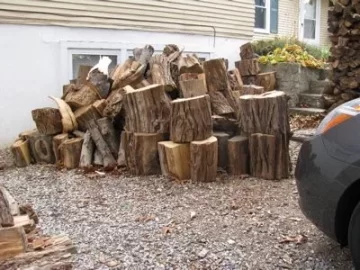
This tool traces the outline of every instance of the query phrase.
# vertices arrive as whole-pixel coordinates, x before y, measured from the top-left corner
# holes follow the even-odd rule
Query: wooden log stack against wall
[[[325,96],[326,103],[334,104],[328,109],[330,110],[345,102],[360,96],[360,11],[360,0],[335,0],[330,2],[328,13],[328,30],[330,34],[330,38],[332,45],[330,50],[331,54],[330,61],[332,61],[334,89],[329,88]]]

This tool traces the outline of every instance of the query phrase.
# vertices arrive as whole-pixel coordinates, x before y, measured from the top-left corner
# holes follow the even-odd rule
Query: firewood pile
[[[37,269],[72,269],[71,254],[77,252],[71,241],[67,236],[43,236],[37,226],[39,221],[38,217],[30,205],[25,205],[19,206],[18,204],[5,187],[0,186],[0,269],[28,269],[30,265]],[[36,266],[41,267],[43,268],[36,268]]]
[[[32,116],[37,129],[21,133],[11,148],[15,158],[16,165],[20,167],[35,163],[55,163],[68,169],[81,168],[87,171],[97,169],[108,171],[125,166],[132,175],[152,175],[161,174],[181,180],[186,179],[202,182],[215,181],[217,169],[222,168],[234,175],[244,175],[251,174],[268,179],[278,179],[287,178],[289,173],[288,155],[289,127],[286,95],[282,92],[274,90],[276,85],[274,72],[260,74],[250,43],[240,47],[242,60],[238,64],[238,68],[228,71],[226,59],[218,58],[201,62],[196,55],[184,55],[176,45],[168,44],[161,54],[154,55],[153,47],[148,45],[143,48],[135,48],[131,57],[108,73],[109,58],[103,57],[95,67],[80,66],[77,78],[64,86],[62,98],[51,97],[57,104],[59,108],[41,108],[32,110]],[[243,85],[243,79],[255,79],[256,84]]]
[[[331,54],[330,62],[332,62],[333,72],[333,81],[335,86],[332,91],[324,95],[325,101],[334,105],[330,108],[333,108],[347,101],[351,100],[360,96],[360,11],[360,0],[334,0],[330,2],[328,14],[328,29],[332,46],[330,50]]]

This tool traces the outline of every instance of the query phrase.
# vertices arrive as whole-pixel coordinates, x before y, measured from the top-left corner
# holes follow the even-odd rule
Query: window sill
[[[254,33],[269,34],[270,34],[270,31],[266,29],[264,29],[254,28]]]

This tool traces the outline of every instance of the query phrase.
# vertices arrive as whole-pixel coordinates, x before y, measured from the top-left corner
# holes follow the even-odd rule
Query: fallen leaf
[[[195,211],[191,211],[190,214],[191,219],[194,219],[196,216],[196,212]]]
[[[120,264],[119,263],[119,262],[113,260],[108,262],[105,264],[109,267],[114,267]]]
[[[280,241],[281,244],[294,243],[299,244],[303,244],[307,242],[308,240],[307,236],[301,234],[299,235],[294,237],[292,236],[288,236],[284,238],[284,239]]]

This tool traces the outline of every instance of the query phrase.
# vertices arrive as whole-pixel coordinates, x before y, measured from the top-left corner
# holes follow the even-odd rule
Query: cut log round
[[[60,148],[60,145],[65,141],[68,139],[69,139],[69,135],[67,133],[65,134],[59,134],[53,137],[53,150],[55,157],[56,163],[60,165],[64,164],[63,163],[63,153]]]
[[[2,189],[0,189],[0,226],[5,227],[9,227],[14,225],[14,220],[12,215],[11,214],[10,208]]]
[[[169,133],[170,111],[170,99],[166,94],[162,85],[152,85],[140,89],[127,91],[125,100],[126,122],[125,130],[129,132],[148,133]]]
[[[80,86],[69,89],[64,97],[65,102],[70,105],[71,108],[76,109],[92,104],[101,98],[100,94],[98,92],[97,88],[89,83]]]
[[[92,167],[93,158],[95,149],[95,145],[91,137],[90,131],[87,131],[84,136],[83,141],[80,158],[79,166],[82,168],[87,169]]]
[[[57,104],[59,108],[60,113],[62,117],[62,119],[63,133],[72,132],[70,131],[76,130],[78,126],[74,115],[70,107],[64,100],[51,96],[49,97],[54,100]]]
[[[213,126],[212,123],[211,114],[210,99],[208,95],[190,98],[179,99],[172,101],[170,132],[170,137],[173,142],[179,143],[190,142],[196,140],[204,140],[212,136],[212,130]]]
[[[68,139],[61,144],[63,155],[63,164],[65,168],[69,169],[73,169],[78,167],[79,165],[81,153],[82,148],[83,140],[82,138],[71,138],[73,139]]]
[[[47,163],[51,164],[55,163],[55,156],[53,150],[53,136],[41,134],[37,132],[36,133],[30,134],[28,136],[31,152],[34,158],[37,163]]]
[[[229,165],[228,170],[231,175],[246,175],[250,173],[249,162],[250,164],[249,147],[249,141],[248,137],[242,136],[236,136],[228,140],[228,149]]]
[[[182,80],[179,81],[181,92],[183,98],[187,98],[204,95],[207,94],[206,82],[204,78],[200,79]]]
[[[125,151],[126,163],[127,167],[131,174],[139,176],[142,175],[155,175],[161,173],[161,169],[159,161],[158,150],[157,143],[164,140],[164,135],[159,133],[135,133],[125,132]]]
[[[116,132],[113,125],[112,121],[108,118],[104,117],[97,120],[97,125],[99,126],[101,133],[103,137],[110,149],[113,156],[117,159],[119,149],[120,141],[120,137]]]
[[[195,182],[211,182],[216,180],[218,161],[218,143],[216,137],[211,137],[202,141],[194,141],[190,143],[190,164],[191,180]]]
[[[17,140],[10,148],[14,158],[15,164],[18,167],[25,167],[29,165],[31,163],[32,159],[30,152],[29,144],[27,139],[25,140]]]
[[[264,87],[255,85],[244,85],[242,90],[241,95],[256,95],[263,94],[264,92]]]
[[[59,110],[58,109],[50,108],[42,108],[38,109],[32,110],[32,117],[34,121],[36,124],[37,130],[41,133],[47,135],[54,135],[62,132],[63,128],[62,123],[62,117]]]
[[[190,179],[190,144],[188,143],[179,144],[171,141],[163,141],[158,143],[159,158],[162,174],[165,176],[174,178],[178,180],[183,180]]]
[[[208,89],[209,92],[218,91],[223,91],[231,88],[228,79],[227,69],[226,68],[225,61],[222,57],[218,59],[213,59],[206,61],[203,63],[205,76],[206,76],[206,82]]]
[[[265,73],[261,73],[256,75],[256,85],[261,86],[263,87],[265,92],[275,90],[276,84],[276,72],[269,72]]]

